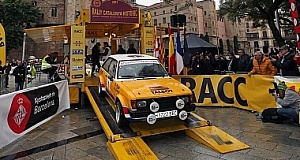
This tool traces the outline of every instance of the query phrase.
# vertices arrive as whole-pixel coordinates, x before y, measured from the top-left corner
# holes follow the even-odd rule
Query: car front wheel
[[[115,112],[116,116],[115,114],[116,123],[117,123],[119,127],[127,126],[128,125],[126,120],[124,114],[121,103],[118,101],[116,103],[116,114]]]

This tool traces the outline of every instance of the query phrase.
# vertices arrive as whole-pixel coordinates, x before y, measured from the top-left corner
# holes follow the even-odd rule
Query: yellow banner
[[[204,75],[199,76],[175,76],[173,77],[190,88],[194,92],[197,106],[231,106],[248,110],[262,112],[264,109],[269,108],[276,107],[276,103],[272,95],[268,92],[270,88],[274,88],[272,82],[274,82],[273,77],[258,76],[236,75],[210,75],[208,76]]]
[[[2,66],[5,65],[6,65],[6,44],[5,31],[1,23],[0,24],[0,59],[2,62]]]
[[[154,28],[153,26],[151,27],[142,27],[142,49],[141,53],[144,53],[152,56],[154,51]]]
[[[85,26],[72,26],[71,29],[71,39],[70,52],[71,50],[70,57],[70,83],[77,83],[84,82],[85,80]]]

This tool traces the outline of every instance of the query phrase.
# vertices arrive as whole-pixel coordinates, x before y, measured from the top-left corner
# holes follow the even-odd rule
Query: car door
[[[111,58],[106,61],[105,62],[101,68],[100,73],[100,79],[101,85],[104,85],[105,89],[108,90],[107,84],[107,80],[109,75],[109,68],[112,60]]]
[[[117,62],[116,60],[112,60],[109,67],[108,73],[110,78],[107,78],[107,80],[106,84],[108,93],[110,97],[114,100],[116,99],[116,93],[115,89],[116,81],[115,81],[117,66]]]

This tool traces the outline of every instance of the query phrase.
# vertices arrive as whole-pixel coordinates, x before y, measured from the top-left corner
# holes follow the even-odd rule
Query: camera
[[[271,94],[275,92],[275,93],[279,93],[278,89],[277,84],[276,82],[272,82],[274,86],[274,88],[271,88],[267,91],[269,91],[269,94]]]

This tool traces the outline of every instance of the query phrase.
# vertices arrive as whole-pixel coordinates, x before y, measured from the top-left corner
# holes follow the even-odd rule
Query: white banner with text
[[[48,121],[58,114],[65,110],[70,108],[69,91],[68,86],[68,82],[65,80],[59,82],[43,85],[42,86],[29,88],[0,96],[0,135],[1,135],[0,142],[0,149],[27,133],[44,123]]]

